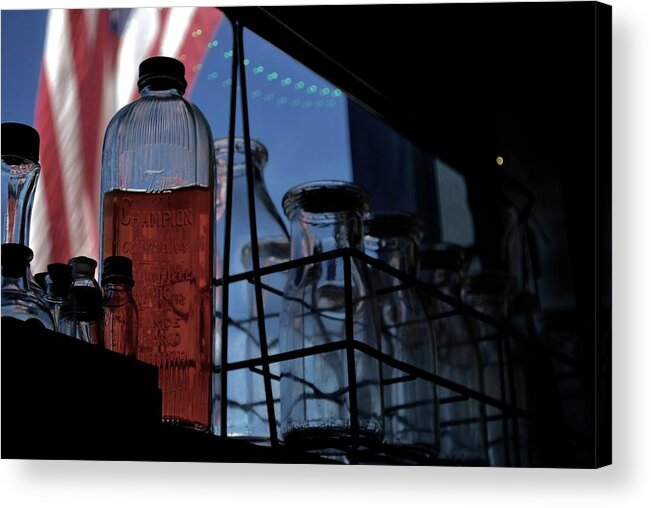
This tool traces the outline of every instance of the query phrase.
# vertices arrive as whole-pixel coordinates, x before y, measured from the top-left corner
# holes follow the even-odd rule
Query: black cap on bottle
[[[93,259],[85,256],[77,256],[69,260],[68,264],[71,268],[73,277],[81,275],[86,275],[94,277],[95,270],[97,266],[97,262]]]
[[[56,294],[62,294],[64,295],[68,293],[72,285],[72,269],[69,265],[61,263],[52,263],[47,266],[48,270],[46,280],[49,287],[47,292],[52,292]]]
[[[1,244],[1,254],[2,274],[6,277],[21,277],[26,275],[25,270],[33,258],[33,251],[25,245],[12,243]]]
[[[110,256],[105,259],[103,264],[102,279],[103,284],[112,280],[120,280],[129,283],[133,286],[134,282],[132,272],[132,262],[130,258],[122,256]]]
[[[40,141],[40,137],[37,131],[32,127],[26,124],[11,122],[1,123],[2,155],[12,155],[19,156],[34,162],[38,163],[39,159]]]
[[[181,62],[173,58],[161,56],[155,56],[142,61],[139,67],[139,72],[138,87],[140,91],[144,88],[148,86],[156,90],[160,90],[172,88],[176,88],[183,94],[187,87],[187,83],[185,79],[185,67]]]

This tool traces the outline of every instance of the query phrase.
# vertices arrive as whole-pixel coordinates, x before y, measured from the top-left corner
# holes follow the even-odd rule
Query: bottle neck
[[[173,88],[161,88],[153,86],[146,86],[140,90],[141,97],[159,97],[182,98],[183,94],[179,89]]]
[[[36,187],[40,170],[40,166],[32,161],[16,156],[2,156],[2,243],[18,243],[28,246],[30,229],[31,216]]]
[[[104,283],[102,287],[103,287],[105,294],[111,292],[121,292],[130,293],[132,290],[133,284],[125,281],[120,281],[112,280]]]
[[[30,291],[27,281],[25,276],[16,276],[13,274],[8,275],[2,274],[2,291],[8,290],[9,291],[22,291],[26,292]]]

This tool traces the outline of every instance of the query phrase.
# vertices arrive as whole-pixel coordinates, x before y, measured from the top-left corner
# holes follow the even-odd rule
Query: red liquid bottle
[[[119,255],[132,259],[134,286],[133,295],[138,308],[137,358],[157,366],[159,370],[159,385],[163,393],[163,421],[205,430],[210,422],[212,338],[212,279],[214,271],[213,250],[213,201],[214,156],[210,127],[201,112],[182,97],[186,87],[183,64],[171,58],[155,57],[142,62],[140,69],[139,86],[141,97],[118,112],[107,128],[104,143],[102,169],[102,258]]]

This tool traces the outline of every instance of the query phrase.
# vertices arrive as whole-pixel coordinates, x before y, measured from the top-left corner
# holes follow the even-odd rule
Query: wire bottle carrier
[[[567,453],[591,447],[590,437],[564,427],[562,414],[545,412],[545,406],[519,407],[517,393],[522,388],[514,375],[513,344],[528,351],[530,356],[564,367],[563,377],[580,377],[579,369],[571,357],[552,348],[537,338],[520,332],[508,324],[495,319],[417,279],[355,249],[343,248],[265,267],[260,266],[248,110],[243,37],[243,24],[238,19],[231,19],[234,28],[227,178],[227,192],[223,223],[224,231],[224,253],[222,277],[213,281],[221,300],[221,313],[215,317],[221,332],[219,341],[221,364],[213,366],[213,374],[219,376],[221,383],[214,397],[221,402],[219,416],[221,422],[228,422],[228,392],[229,374],[244,369],[262,377],[264,385],[266,413],[269,424],[269,447],[284,447],[279,438],[277,404],[272,386],[281,379],[271,372],[271,366],[286,361],[338,351],[346,351],[352,441],[346,441],[334,455],[344,463],[530,466],[562,465],[568,462],[550,455],[554,450],[565,449]],[[425,297],[443,302],[446,311],[427,318],[434,322],[457,314],[482,325],[473,328],[483,330],[485,334],[471,338],[478,344],[492,342],[496,351],[500,386],[488,393],[500,393],[498,397],[468,387],[441,376],[395,359],[380,350],[356,339],[353,329],[351,267],[355,259],[400,282],[375,292],[380,294],[412,288]],[[401,374],[395,378],[382,380],[383,384],[406,382],[418,378],[433,384],[447,395],[438,401],[439,406],[472,400],[482,408],[476,422],[458,421],[444,421],[441,426],[479,424],[485,430],[489,424],[501,426],[500,443],[491,443],[484,432],[482,459],[469,461],[453,456],[437,456],[422,450],[383,443],[371,444],[359,437],[355,353],[360,353]],[[345,336],[340,340],[301,349],[270,354],[265,318],[264,309],[265,291],[283,297],[282,291],[264,283],[264,277],[270,275],[341,257],[344,266]],[[234,275],[230,275],[233,171],[236,107],[238,90],[240,94],[246,162],[250,226],[252,270]],[[260,353],[259,357],[230,362],[228,354],[229,325],[239,325],[229,319],[229,286],[244,281],[252,285],[255,295]],[[490,450],[498,445],[503,448],[499,462],[490,459]],[[226,425],[220,425],[220,436],[228,437]],[[521,435],[524,421],[527,431],[526,436]]]

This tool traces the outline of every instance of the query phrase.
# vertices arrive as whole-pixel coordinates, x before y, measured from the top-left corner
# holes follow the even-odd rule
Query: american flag
[[[41,135],[41,173],[35,199],[31,224],[30,245],[35,254],[32,272],[44,271],[48,263],[67,262],[70,257],[83,255],[97,259],[99,254],[99,216],[101,149],[105,129],[110,119],[120,108],[138,97],[137,85],[138,67],[141,61],[151,56],[161,55],[175,57],[185,64],[189,95],[208,47],[223,17],[219,9],[204,7],[169,8],[50,10],[48,17],[42,66],[37,97],[35,127]]]

